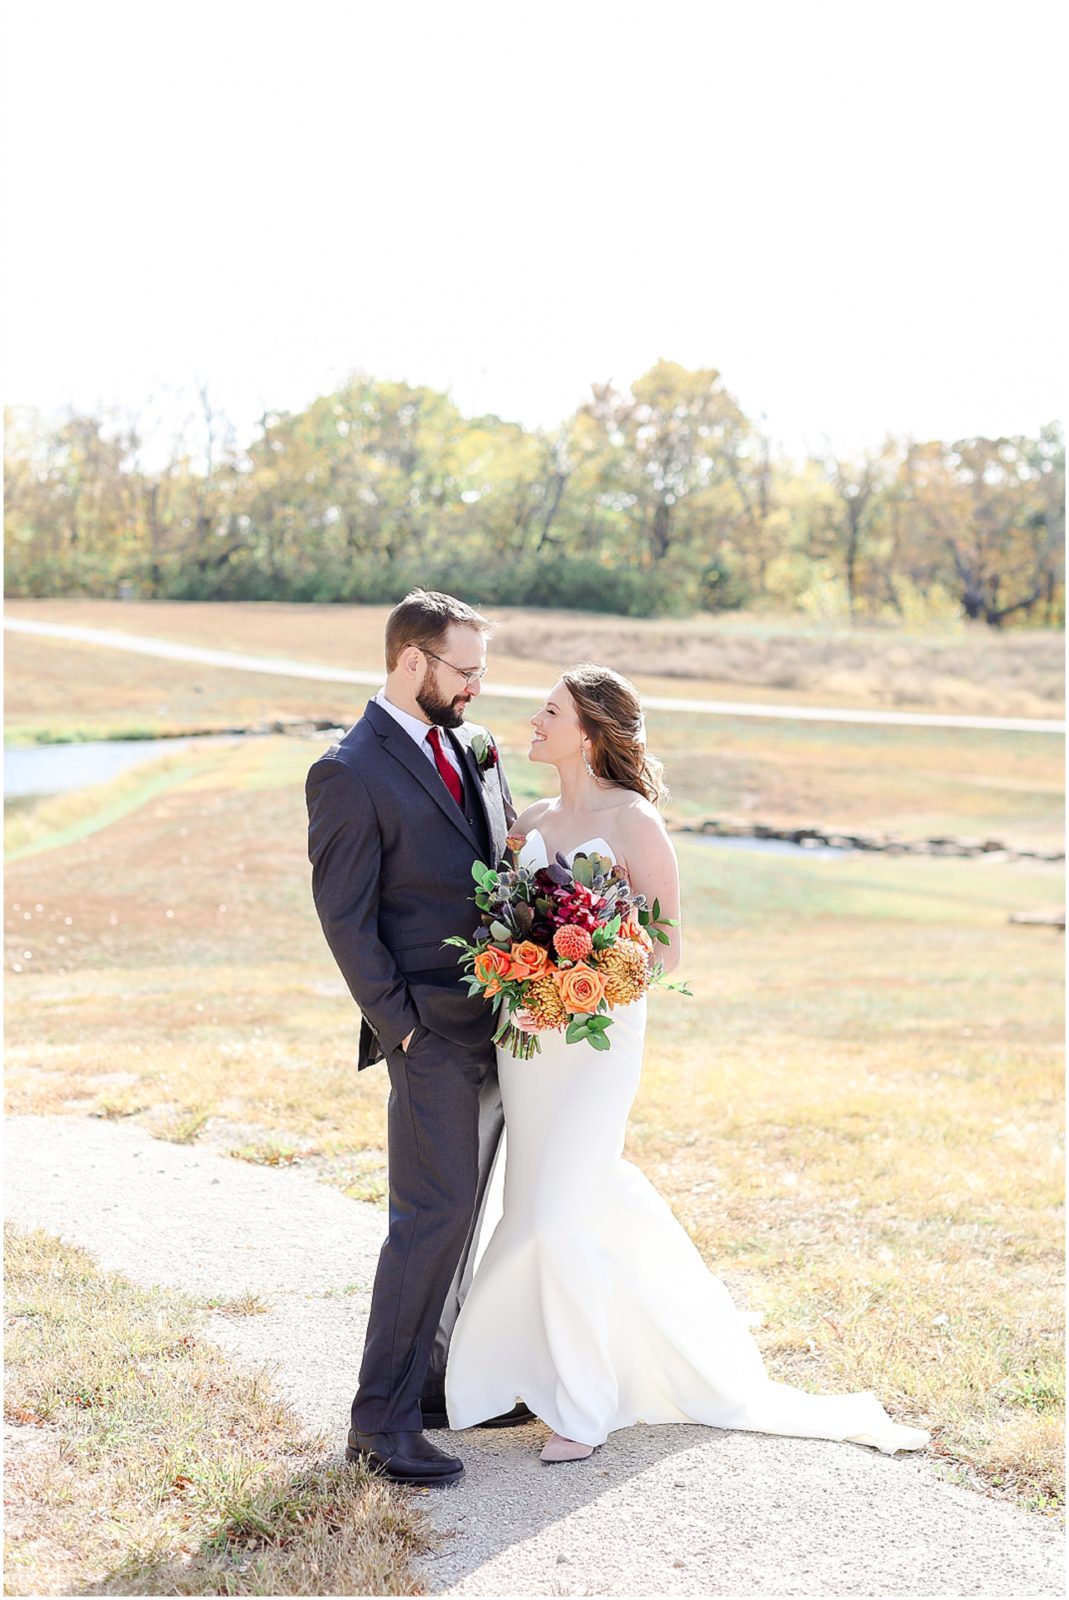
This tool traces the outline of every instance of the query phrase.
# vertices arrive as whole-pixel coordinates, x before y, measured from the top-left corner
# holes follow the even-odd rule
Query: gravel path
[[[536,1458],[546,1429],[533,1425],[505,1432],[468,1431],[453,1441],[466,1462],[466,1477],[454,1488],[420,1495],[421,1506],[441,1536],[422,1570],[428,1593],[500,1595],[1062,1595],[1062,1535],[1035,1517],[938,1480],[923,1457],[888,1458],[863,1447],[684,1426],[639,1427],[614,1435],[588,1462],[545,1469]],[[209,1318],[207,1335],[241,1364],[268,1365],[276,1386],[314,1431],[324,1431],[342,1450],[384,1215],[294,1170],[261,1168],[198,1149],[155,1140],[141,1128],[81,1118],[18,1117],[5,1124],[5,1214],[23,1226],[39,1226],[89,1249],[101,1264],[138,1280],[221,1297],[253,1292],[270,1306],[265,1315]]]
[[[269,657],[187,644],[146,635],[84,626],[6,617],[3,624],[6,631],[94,645],[153,657],[276,676],[373,687],[381,687],[383,672],[323,666],[279,657]],[[946,728],[1064,734],[1066,726],[1064,720],[940,713],[897,712],[874,709],[858,710],[785,704],[768,704],[667,696],[642,695],[646,708],[702,714],[885,726]],[[527,685],[511,685],[490,679],[484,689],[491,697],[532,701],[547,690]]]

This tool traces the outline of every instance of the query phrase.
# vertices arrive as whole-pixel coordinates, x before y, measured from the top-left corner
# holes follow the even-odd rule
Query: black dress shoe
[[[482,1428],[507,1428],[519,1426],[536,1420],[535,1415],[523,1401],[519,1401],[511,1410],[496,1417],[488,1419],[477,1425]]]
[[[510,1411],[477,1424],[480,1428],[505,1428],[519,1426],[535,1420],[535,1415],[521,1400]],[[450,1425],[444,1402],[421,1401],[421,1414],[424,1428],[433,1429],[448,1429]]]
[[[413,1484],[427,1487],[454,1483],[464,1474],[463,1464],[458,1458],[447,1455],[417,1431],[401,1431],[364,1434],[350,1427],[345,1455],[347,1462],[362,1465],[394,1482]]]

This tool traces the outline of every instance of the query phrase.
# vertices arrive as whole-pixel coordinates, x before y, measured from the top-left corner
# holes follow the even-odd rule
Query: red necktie
[[[458,806],[462,806],[463,790],[461,780],[456,770],[446,757],[442,748],[440,729],[435,725],[428,734],[426,739],[433,751],[437,769]]]

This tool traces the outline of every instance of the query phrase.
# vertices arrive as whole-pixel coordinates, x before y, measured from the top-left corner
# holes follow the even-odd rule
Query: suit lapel
[[[503,859],[507,832],[503,803],[499,806],[491,806],[483,776],[474,753],[466,736],[466,730],[453,730],[462,748],[466,767],[474,783],[487,819],[491,845],[491,865],[495,865]]]
[[[479,842],[462,811],[453,799],[438,771],[419,750],[411,736],[372,700],[366,712],[386,750],[408,770],[440,808],[442,812],[479,854],[480,850]]]

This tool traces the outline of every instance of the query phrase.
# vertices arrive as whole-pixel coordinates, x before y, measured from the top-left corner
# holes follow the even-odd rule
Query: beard
[[[462,725],[469,696],[465,691],[449,700],[445,697],[438,682],[436,671],[432,668],[427,674],[421,687],[416,694],[416,702],[431,723],[449,729],[456,728]]]

